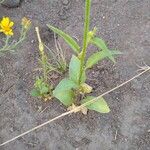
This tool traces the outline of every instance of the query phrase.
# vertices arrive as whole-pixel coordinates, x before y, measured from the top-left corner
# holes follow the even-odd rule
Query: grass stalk
[[[91,4],[91,0],[86,0],[85,9],[85,13],[84,28],[83,43],[83,45],[81,53],[81,65],[80,69],[79,84],[80,84],[83,71],[84,67],[85,57],[86,57],[86,53],[88,42],[87,43],[88,39],[88,35],[90,23],[90,12]]]

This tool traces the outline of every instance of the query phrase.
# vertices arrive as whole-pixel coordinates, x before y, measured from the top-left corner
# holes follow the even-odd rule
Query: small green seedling
[[[79,45],[72,37],[57,28],[50,25],[47,25],[51,30],[63,38],[65,41],[71,48],[75,54],[72,57],[69,66],[69,73],[68,78],[66,78],[62,79],[53,92],[53,96],[55,97],[66,106],[68,106],[70,110],[72,108],[76,106],[74,105],[82,104],[96,97],[90,96],[89,95],[92,91],[92,87],[87,84],[86,83],[86,71],[91,68],[100,61],[104,59],[104,58],[108,58],[115,63],[114,55],[122,54],[118,51],[110,50],[109,49],[104,41],[100,38],[96,36],[96,28],[95,28],[91,31],[89,30],[90,20],[90,12],[91,0],[86,0],[85,15],[84,29],[83,44],[82,49]],[[100,98],[95,102],[85,107],[88,109],[94,110],[101,113],[108,113],[110,110],[104,98]],[[87,51],[87,49],[90,44],[95,45],[99,50],[95,53],[94,53],[88,58],[86,57]],[[84,114],[86,114],[85,111]]]
[[[48,84],[43,80],[45,79],[41,77],[37,77],[34,85],[34,89],[31,91],[31,95],[35,97],[44,98],[45,102],[46,101],[49,99],[51,99],[52,92],[51,94],[52,87],[48,86],[50,85]]]
[[[44,99],[45,101],[49,99],[51,99],[52,95],[52,89],[53,87],[48,84],[48,74],[56,69],[54,68],[53,67],[49,62],[47,57],[44,51],[44,44],[43,44],[39,33],[39,29],[37,26],[36,29],[39,45],[40,60],[39,60],[41,68],[43,75],[39,77],[36,77],[35,84],[34,83],[34,88],[31,92],[31,95],[35,97],[45,98]]]
[[[6,36],[4,40],[3,38],[3,42],[4,44],[0,49],[0,55],[2,55],[7,52],[15,52],[16,48],[26,39],[27,32],[28,32],[31,26],[31,21],[28,19],[24,17],[22,20],[21,25],[21,27],[20,36],[18,40],[16,40],[12,38],[14,34],[13,28],[14,24],[15,23],[11,21],[9,17],[3,17],[3,18],[0,23],[0,32],[2,32]]]

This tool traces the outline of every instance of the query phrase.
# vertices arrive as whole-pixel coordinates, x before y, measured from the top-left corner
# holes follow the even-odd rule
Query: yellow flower
[[[11,21],[9,17],[3,17],[2,21],[0,23],[0,32],[2,32],[6,35],[12,36],[13,35],[13,31],[12,28],[14,24],[15,23]]]
[[[23,19],[22,17],[22,26],[26,29],[28,29],[30,27],[31,23],[31,22],[28,18],[24,17]]]

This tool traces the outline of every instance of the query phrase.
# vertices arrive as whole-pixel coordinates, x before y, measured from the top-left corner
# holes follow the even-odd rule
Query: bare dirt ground
[[[16,24],[20,23],[22,17],[26,16],[32,20],[33,24],[27,39],[18,50],[15,55],[10,54],[0,57],[0,143],[5,141],[37,125],[66,111],[66,108],[61,105],[57,100],[45,103],[39,99],[34,98],[30,96],[30,90],[32,89],[36,73],[34,69],[38,67],[38,60],[39,56],[37,46],[37,40],[35,34],[34,27],[37,26],[41,27],[43,40],[50,48],[54,47],[52,33],[47,29],[46,24],[49,23],[63,29],[80,40],[82,37],[84,0],[24,0],[20,7],[12,9],[0,6],[0,18],[3,16],[9,16]],[[0,148],[0,150],[89,150],[150,150],[150,77],[148,73],[135,80],[131,83],[105,97],[111,109],[110,113],[105,115],[90,111],[87,116],[80,114],[75,114],[59,120],[19,139],[14,142]],[[92,0],[91,27],[97,26],[99,30],[99,35],[106,40],[111,49],[117,49],[125,54],[118,57],[115,67],[110,61],[105,60],[92,69],[88,76],[89,78],[88,83],[94,87],[94,94],[98,95],[135,75],[138,68],[136,64],[142,65],[144,63],[150,65],[150,0]],[[71,50],[60,40],[63,48],[68,52]],[[40,107],[44,111],[43,113],[39,112]],[[17,31],[18,25],[16,25],[16,36],[18,35]],[[54,76],[53,79],[58,78]],[[89,49],[91,52],[93,49]]]

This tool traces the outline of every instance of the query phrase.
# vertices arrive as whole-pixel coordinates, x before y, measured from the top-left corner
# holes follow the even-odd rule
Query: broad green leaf
[[[97,37],[96,37],[92,39],[91,42],[92,43],[98,47],[100,49],[106,53],[107,53],[108,56],[110,60],[114,62],[115,64],[115,60],[114,57],[109,53],[111,53],[106,44],[105,41]]]
[[[105,100],[102,96],[101,98],[100,98],[96,101],[93,103],[86,106],[88,109],[98,111],[96,112],[105,113],[109,113],[110,111],[110,109]],[[82,104],[87,102],[97,97],[89,96],[88,97],[82,100],[81,102]]]
[[[70,80],[71,80],[78,84],[79,80],[80,72],[81,61],[78,59],[79,58],[73,55],[70,62],[69,67],[69,76]]]
[[[98,62],[99,61],[107,57],[109,55],[104,51],[99,51],[101,52],[97,52],[91,55],[88,59],[86,63],[86,69],[93,67],[93,65],[97,64]]]
[[[35,89],[34,88],[31,92],[31,96],[36,97],[37,97],[41,96],[39,91]]]
[[[53,95],[58,99],[66,106],[70,106],[74,101],[74,94],[72,89],[74,89],[78,88],[78,85],[76,84],[71,80],[67,79],[63,79],[57,86],[53,92]]]
[[[74,51],[75,52],[78,54],[80,51],[80,47],[74,39],[67,34],[57,28],[54,27],[50,25],[47,25],[52,31],[56,33],[63,38],[66,42]]]
[[[100,51],[93,54],[89,57],[86,63],[86,69],[93,67],[93,65],[97,64],[99,60],[100,61],[104,59],[104,58],[109,57],[114,55],[123,54],[121,52],[113,50],[114,51],[110,51],[108,54],[106,51]]]
[[[104,50],[108,49],[106,44],[104,43],[106,42],[102,39],[97,37],[93,37],[95,38],[91,39],[91,43],[97,46],[99,49]]]
[[[65,106],[69,106],[74,102],[75,98],[74,92],[71,90],[67,90],[63,89],[65,90],[55,91],[54,89],[53,94],[58,100],[60,100]]]
[[[66,78],[60,81],[60,82],[55,89],[55,91],[59,91],[57,92],[61,91],[73,89],[78,88],[78,85],[73,82],[72,80]]]

